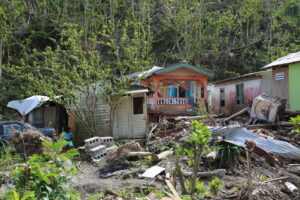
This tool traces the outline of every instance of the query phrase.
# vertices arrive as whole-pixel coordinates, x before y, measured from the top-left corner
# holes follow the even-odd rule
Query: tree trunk
[[[3,52],[2,47],[3,49],[3,43],[4,42],[0,41],[0,81],[2,78],[2,62]]]
[[[199,159],[201,154],[201,150],[199,148],[195,147],[195,156],[193,160],[194,161],[193,166],[193,173],[191,177],[191,181],[190,181],[191,183],[190,194],[193,194],[195,190],[196,180],[198,175],[199,165]]]

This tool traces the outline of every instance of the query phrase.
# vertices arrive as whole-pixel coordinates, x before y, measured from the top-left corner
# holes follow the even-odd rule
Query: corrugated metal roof
[[[208,130],[212,132],[214,137],[220,136],[224,137],[224,141],[237,145],[237,146],[246,147],[245,142],[246,140],[253,141],[255,142],[258,147],[264,150],[268,153],[272,153],[277,154],[285,158],[288,158],[296,160],[300,160],[300,149],[293,145],[287,142],[282,141],[273,139],[266,139],[255,134],[249,130],[245,129],[247,128],[242,128],[238,126],[233,126],[229,127],[212,127]]]
[[[298,62],[300,62],[300,51],[297,52],[289,54],[286,56],[279,58],[273,62],[263,67],[264,68],[269,68],[275,66],[284,65],[293,63]]]

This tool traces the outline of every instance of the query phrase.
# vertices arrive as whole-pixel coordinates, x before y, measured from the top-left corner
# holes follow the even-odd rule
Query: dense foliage
[[[48,151],[44,151],[42,156],[35,154],[23,163],[19,164],[13,164],[13,170],[10,174],[12,181],[15,186],[15,190],[4,191],[7,193],[4,197],[5,200],[22,200],[53,199],[53,200],[66,199],[75,200],[80,199],[78,194],[70,185],[70,181],[73,174],[77,172],[77,169],[73,167],[71,159],[78,154],[78,150],[72,149],[62,154],[62,148],[68,143],[65,141],[59,141],[55,143],[45,142],[42,144],[49,149]],[[0,156],[0,162],[1,164],[5,161]]]
[[[52,90],[53,86],[62,87],[64,81],[69,79],[66,69],[83,74],[82,71],[74,71],[74,65],[80,68],[90,64],[95,68],[110,69],[110,81],[114,84],[120,75],[126,74],[148,68],[153,64],[163,66],[185,60],[196,66],[215,73],[215,79],[225,78],[240,73],[245,73],[258,70],[263,66],[278,57],[299,50],[300,1],[296,0],[149,0],[13,0],[0,0],[0,71],[3,75],[1,82],[0,103],[5,104],[9,100],[23,98],[36,93],[43,94],[54,93],[59,96],[67,91]],[[80,33],[80,40],[71,40],[75,43],[66,45],[65,31]],[[56,70],[64,72],[58,78],[53,74],[51,81],[47,80],[39,81],[52,75]],[[82,76],[69,80],[76,83],[87,77]]]

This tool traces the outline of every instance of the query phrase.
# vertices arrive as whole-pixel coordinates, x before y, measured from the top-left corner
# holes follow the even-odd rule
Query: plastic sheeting
[[[50,98],[46,96],[36,95],[34,96],[32,96],[25,99],[21,100],[10,101],[7,105],[7,107],[17,110],[22,116],[24,116],[31,112],[34,109],[40,106],[44,103],[50,100]]]
[[[300,160],[300,149],[291,144],[287,142],[282,141],[273,139],[266,139],[259,136],[253,133],[245,128],[243,128],[236,126],[233,126],[229,127],[212,127],[208,129],[213,133],[214,138],[215,137],[219,136],[223,137],[226,142],[240,146],[245,148],[246,147],[245,142],[246,140],[250,141],[254,141],[258,147],[264,150],[268,153],[272,153],[277,154],[285,158],[289,158],[295,160]]]

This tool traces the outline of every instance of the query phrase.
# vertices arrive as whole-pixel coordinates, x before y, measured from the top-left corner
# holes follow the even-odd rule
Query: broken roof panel
[[[239,146],[246,148],[245,140],[252,141],[254,141],[258,147],[262,149],[268,153],[272,153],[277,154],[285,158],[293,159],[296,160],[300,160],[300,149],[293,145],[287,142],[282,141],[273,139],[266,139],[255,134],[245,128],[244,128],[237,126],[233,126],[229,127],[212,127],[208,129],[213,133],[214,138],[215,137],[219,136],[224,137],[224,141]]]
[[[297,62],[300,62],[300,51],[297,51],[299,52],[292,53],[280,58],[279,58],[273,62],[263,67],[264,68],[268,68],[281,65],[285,65]]]
[[[21,100],[10,101],[7,105],[7,107],[14,109],[15,109],[23,116],[24,116],[29,113],[34,109],[40,106],[44,103],[50,100],[50,98],[46,96],[36,95],[34,96],[32,96],[25,99]]]

